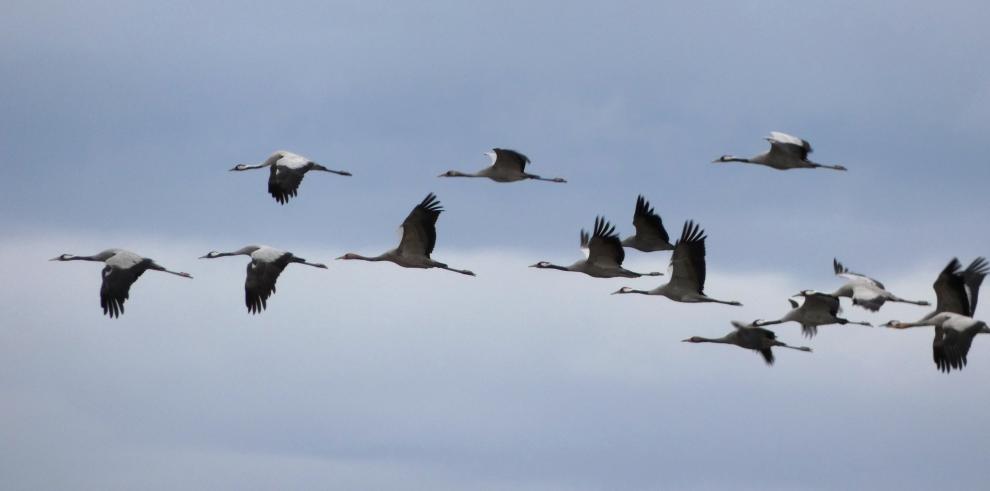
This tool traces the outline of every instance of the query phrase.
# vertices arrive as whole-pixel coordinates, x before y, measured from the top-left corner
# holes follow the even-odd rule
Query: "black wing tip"
[[[618,237],[614,225],[609,222],[608,220],[601,216],[597,216],[595,220],[594,229],[594,236],[606,238]]]
[[[773,366],[775,359],[772,351],[769,347],[760,351],[761,355],[763,356],[764,360],[768,366]]]
[[[428,211],[435,212],[439,213],[443,211],[442,205],[435,194],[431,191],[421,202],[418,206]]]
[[[837,258],[833,258],[833,270],[836,275],[846,273],[849,271],[842,263],[837,260]]]
[[[690,243],[693,242],[703,242],[707,237],[704,230],[700,226],[692,220],[687,220],[683,226],[680,242]]]

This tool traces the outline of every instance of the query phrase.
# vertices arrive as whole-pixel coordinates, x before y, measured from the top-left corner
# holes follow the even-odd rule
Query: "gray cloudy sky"
[[[690,335],[720,336],[732,320],[775,317],[786,310],[785,298],[803,288],[832,289],[831,257],[879,277],[902,296],[933,299],[929,284],[948,259],[988,255],[986,136],[990,130],[989,6],[984,2],[632,2],[555,4],[528,2],[285,2],[273,4],[12,1],[0,16],[0,141],[7,163],[0,203],[0,299],[0,487],[7,489],[658,489],[978,488],[990,478],[982,457],[990,447],[986,382],[990,342],[975,341],[967,370],[944,377],[931,364],[929,332],[833,327],[803,342],[795,325],[779,326],[781,339],[813,345],[816,353],[781,352],[773,370],[743,349],[678,343]],[[564,263],[578,257],[577,232],[603,213],[627,235],[637,193],[648,195],[674,233],[690,217],[709,230],[709,293],[743,301],[745,307],[678,305],[663,299],[608,296],[622,285],[649,288],[655,280],[601,280],[524,268],[540,258]],[[348,251],[372,253],[388,248],[405,213],[430,190],[445,203],[436,257],[478,272],[477,278],[377,264],[332,263],[329,271],[289,267],[264,316],[245,315],[242,290],[244,259],[196,261],[206,251],[265,242],[323,262]],[[107,247],[125,247],[197,276],[193,281],[149,273],[134,286],[125,317],[111,321],[99,314],[97,264],[44,262],[61,252],[90,254]],[[265,172],[229,174],[232,164],[257,162],[280,147],[353,172],[355,177],[310,176],[291,203],[280,207],[265,193]],[[770,129],[809,138],[819,161],[847,165],[849,173],[770,170],[708,163],[720,154],[758,154]],[[533,173],[569,178],[568,185],[437,179],[440,171],[481,169],[491,146],[517,148],[531,156]],[[922,316],[924,308],[890,306],[877,316],[847,307],[847,317],[878,322]],[[629,253],[632,269],[664,269],[667,255]]]

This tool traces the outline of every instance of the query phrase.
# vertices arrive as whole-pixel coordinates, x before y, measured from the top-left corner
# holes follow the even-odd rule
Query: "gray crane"
[[[683,227],[681,237],[675,245],[668,269],[669,282],[651,290],[639,290],[624,286],[612,294],[637,294],[663,296],[677,302],[692,303],[717,303],[736,306],[742,306],[739,301],[727,301],[711,298],[704,293],[704,288],[706,276],[706,257],[705,241],[706,237],[703,230],[692,221],[687,221]]]
[[[232,252],[223,252],[211,251],[199,259],[211,259],[230,256],[244,255],[249,256],[251,260],[247,267],[245,286],[245,303],[249,314],[258,314],[267,308],[267,301],[276,290],[276,282],[279,276],[289,264],[301,264],[317,268],[327,269],[326,265],[319,263],[313,263],[286,251],[263,245],[249,245]]]
[[[269,156],[262,164],[238,164],[229,171],[243,171],[268,167],[270,172],[268,183],[268,191],[275,200],[283,205],[297,195],[298,189],[306,173],[310,171],[321,171],[346,176],[351,176],[351,172],[330,169],[314,162],[303,156],[287,151],[278,151]]]
[[[644,196],[638,195],[634,213],[633,224],[637,232],[633,235],[622,240],[622,245],[644,252],[664,251],[673,250],[674,246],[669,241],[669,236],[663,225],[662,220]]]
[[[759,352],[763,357],[767,365],[773,365],[775,360],[772,348],[779,347],[808,352],[813,350],[807,346],[795,347],[777,340],[775,333],[754,324],[746,324],[736,321],[730,321],[735,330],[720,338],[709,338],[694,336],[683,340],[683,342],[698,343],[710,343],[731,344]]]
[[[925,306],[931,305],[926,301],[917,301],[903,299],[886,290],[885,286],[879,281],[859,273],[852,272],[836,259],[833,259],[833,268],[835,275],[848,280],[844,285],[831,294],[834,296],[851,298],[854,305],[876,312],[887,302],[894,302]]]
[[[102,281],[100,293],[100,303],[104,314],[112,318],[116,318],[123,314],[125,301],[129,298],[129,289],[145,271],[150,270],[163,272],[186,278],[193,278],[189,273],[172,271],[163,267],[150,258],[146,258],[132,252],[117,248],[105,250],[97,254],[89,256],[80,256],[69,254],[63,254],[49,260],[54,261],[88,261],[103,262],[105,265],[102,271]]]
[[[580,233],[580,241],[581,249],[587,258],[578,261],[568,266],[559,266],[546,261],[541,261],[530,266],[539,269],[552,269],[556,270],[582,273],[597,278],[611,278],[618,277],[635,278],[643,276],[660,276],[660,272],[639,273],[628,270],[622,267],[625,255],[619,236],[615,233],[615,227],[602,217],[596,217],[594,224],[593,234],[589,235],[583,228]]]
[[[471,276],[476,276],[472,271],[452,268],[446,264],[432,259],[431,255],[434,249],[436,241],[436,223],[443,209],[437,198],[433,193],[429,193],[424,200],[413,209],[403,222],[401,226],[401,239],[398,247],[377,256],[369,257],[354,253],[348,253],[336,259],[340,260],[387,261],[406,268],[438,268]]]
[[[979,257],[964,270],[957,258],[953,258],[940,274],[933,285],[937,298],[936,309],[918,321],[909,323],[890,321],[884,326],[899,329],[923,326],[934,326],[935,330],[932,346],[934,363],[939,370],[946,373],[956,370],[961,370],[968,362],[967,357],[973,340],[978,333],[990,334],[990,329],[985,322],[974,319],[980,287],[985,277],[990,271],[990,266],[985,258]]]
[[[567,183],[565,179],[559,177],[547,178],[525,172],[526,165],[530,163],[530,159],[520,152],[508,149],[495,148],[490,152],[484,153],[489,157],[491,165],[475,173],[466,173],[454,170],[450,170],[439,175],[438,177],[460,177],[487,178],[502,183],[519,181],[528,179],[560,183]]]
[[[819,326],[834,324],[844,325],[851,324],[872,327],[871,323],[858,321],[851,321],[837,316],[841,311],[839,298],[830,294],[808,290],[804,290],[793,297],[804,296],[804,302],[799,305],[794,299],[788,299],[792,309],[778,320],[768,321],[758,320],[753,323],[758,326],[779,324],[792,321],[801,324],[803,335],[809,338],[816,336]]]
[[[844,171],[848,170],[843,166],[820,164],[808,160],[808,155],[813,151],[811,145],[805,140],[780,132],[772,131],[769,137],[764,138],[771,144],[770,150],[750,158],[743,158],[730,155],[724,155],[713,161],[713,163],[740,162],[767,166],[779,170],[784,170],[800,168],[823,168]]]

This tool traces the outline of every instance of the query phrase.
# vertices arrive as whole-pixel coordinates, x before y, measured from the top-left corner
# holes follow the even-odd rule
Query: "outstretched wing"
[[[979,289],[984,279],[990,271],[990,265],[984,257],[977,257],[964,272],[963,276],[970,302],[970,308],[972,313],[970,317],[974,316],[976,311]]]
[[[663,225],[661,217],[655,211],[648,201],[641,194],[637,198],[633,221],[637,236],[645,238],[659,238],[666,242],[669,242],[669,236]]]
[[[949,312],[966,316],[972,316],[973,311],[966,291],[966,287],[961,264],[957,258],[953,258],[940,273],[933,285],[936,296],[936,312]]]
[[[147,268],[141,265],[137,265],[127,268],[122,268],[106,265],[102,271],[102,281],[100,295],[101,306],[105,315],[115,318],[124,313],[124,303],[129,297],[129,290],[131,286],[143,273]]]
[[[813,150],[810,144],[805,140],[780,132],[772,131],[767,139],[771,145],[771,151],[781,152],[793,155],[803,160],[807,160],[807,157]]]
[[[530,162],[529,158],[523,154],[514,150],[497,148],[492,149],[495,155],[492,165],[499,168],[520,173],[523,173],[526,165]]]
[[[681,237],[675,245],[671,258],[671,276],[670,283],[675,283],[702,294],[706,276],[705,251],[705,241],[706,237],[700,226],[689,220],[684,224]]]
[[[279,165],[272,165],[270,168],[270,174],[268,184],[268,190],[275,200],[283,205],[292,197],[297,195],[298,188],[304,176],[304,172],[299,170]]]
[[[605,267],[620,267],[624,259],[624,251],[617,233],[614,226],[601,217],[596,217],[594,228],[594,232],[588,243],[588,261],[595,264]]]
[[[933,340],[933,358],[936,365],[939,370],[947,373],[954,369],[961,370],[968,362],[967,358],[975,332],[970,332],[966,331],[960,332],[953,329],[945,329],[941,327],[936,327],[935,336]]]
[[[411,211],[402,224],[402,237],[398,249],[399,254],[410,256],[422,256],[429,257],[434,249],[436,238],[436,223],[443,209],[437,198],[433,193],[429,193],[424,200]]]
[[[248,264],[245,285],[245,302],[249,313],[256,315],[267,308],[267,300],[276,290],[276,283],[277,279],[288,263],[292,256],[290,253],[286,253],[273,262],[258,260],[253,260]]]
[[[864,282],[869,283],[881,289],[886,289],[884,285],[880,282],[863,274],[852,272],[835,258],[833,260],[833,268],[835,275],[854,282]]]
[[[806,295],[803,307],[806,309],[827,312],[834,317],[838,315],[840,310],[840,303],[838,297],[823,293],[815,293],[810,295]]]

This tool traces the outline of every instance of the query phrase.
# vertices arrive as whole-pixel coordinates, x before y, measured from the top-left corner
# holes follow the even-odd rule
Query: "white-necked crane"
[[[257,314],[266,309],[268,299],[276,290],[276,281],[284,269],[290,264],[300,264],[323,269],[327,269],[326,265],[319,263],[312,263],[289,252],[262,245],[249,245],[232,252],[223,252],[211,251],[199,259],[210,259],[222,257],[242,255],[250,256],[251,260],[247,267],[245,286],[245,302],[248,312],[252,314]]]
[[[330,169],[314,162],[303,156],[287,151],[278,151],[269,156],[262,164],[238,164],[229,171],[242,171],[267,167],[270,171],[268,183],[268,191],[275,200],[283,205],[288,202],[290,198],[296,196],[300,185],[306,173],[311,170],[327,172],[345,176],[351,176],[351,172]]]
[[[831,294],[834,296],[851,298],[854,305],[876,312],[887,302],[905,303],[922,306],[931,305],[926,301],[917,301],[903,299],[886,290],[885,286],[879,281],[859,273],[852,272],[841,263],[833,258],[833,269],[836,276],[846,279],[847,281],[844,285]]]
[[[639,273],[628,270],[622,267],[625,255],[622,245],[613,225],[601,217],[596,217],[592,236],[582,229],[580,233],[580,239],[581,249],[587,258],[578,261],[569,266],[559,266],[546,261],[541,261],[530,266],[541,269],[552,269],[564,271],[583,273],[596,278],[610,278],[619,277],[634,278],[644,276],[660,276],[660,272]]]
[[[704,293],[704,286],[706,277],[705,244],[706,237],[703,230],[692,221],[687,221],[683,227],[681,237],[675,245],[668,269],[669,282],[651,290],[639,290],[628,287],[623,287],[612,294],[637,294],[663,296],[677,302],[692,303],[717,303],[736,306],[742,306],[739,301],[727,301],[711,298]]]
[[[771,144],[770,150],[750,158],[743,158],[730,155],[724,155],[713,161],[713,163],[738,162],[764,165],[779,170],[784,170],[800,168],[823,168],[844,171],[848,170],[843,166],[820,164],[808,160],[808,156],[812,151],[812,147],[807,141],[785,133],[772,131],[769,137],[764,138]]]
[[[354,253],[348,253],[336,259],[343,260],[387,261],[406,268],[438,268],[471,276],[476,276],[472,271],[453,268],[443,263],[430,258],[436,243],[436,223],[443,209],[437,198],[433,193],[429,193],[423,201],[415,206],[403,222],[401,226],[401,239],[398,247],[377,256],[369,257]]]
[[[974,337],[981,333],[990,334],[990,329],[985,322],[974,319],[980,286],[990,269],[985,258],[980,257],[975,260],[963,271],[960,262],[955,258],[944,268],[933,285],[937,297],[936,309],[917,322],[907,323],[891,321],[884,325],[888,327],[900,329],[922,326],[934,326],[935,333],[932,345],[934,363],[939,370],[947,373],[954,369],[961,370],[968,362],[967,357]]]
[[[622,246],[633,248],[643,252],[649,252],[673,250],[674,246],[669,241],[669,236],[663,225],[662,220],[644,196],[638,195],[634,213],[633,224],[636,230],[635,235],[628,237],[622,241]]]
[[[495,148],[490,152],[485,153],[490,159],[491,165],[475,173],[466,173],[450,169],[437,177],[468,177],[487,178],[497,182],[512,182],[530,179],[544,181],[560,183],[567,183],[565,179],[559,177],[547,178],[525,172],[526,165],[530,163],[530,159],[520,152],[508,149]]]
[[[851,321],[837,316],[841,311],[839,298],[830,294],[809,290],[805,290],[795,295],[804,297],[804,301],[800,306],[794,299],[788,299],[792,309],[778,320],[769,321],[757,320],[753,325],[762,326],[778,324],[792,321],[801,324],[804,336],[811,338],[817,334],[817,327],[832,324],[845,325],[849,324],[873,327],[869,322]]]
[[[767,365],[773,365],[775,359],[771,348],[780,347],[802,351],[811,352],[811,348],[803,346],[799,347],[791,346],[776,339],[776,333],[753,324],[746,324],[736,321],[730,321],[735,330],[720,338],[708,338],[697,336],[682,340],[683,342],[698,343],[711,343],[730,344],[759,352],[763,357]]]
[[[189,273],[171,271],[158,264],[153,260],[123,249],[108,249],[91,256],[78,256],[70,254],[63,254],[50,260],[53,261],[73,261],[77,260],[103,262],[105,266],[102,271],[102,283],[100,293],[100,303],[104,314],[112,318],[118,317],[124,313],[124,303],[129,297],[129,291],[132,284],[147,270],[159,271],[186,278],[193,278]]]

